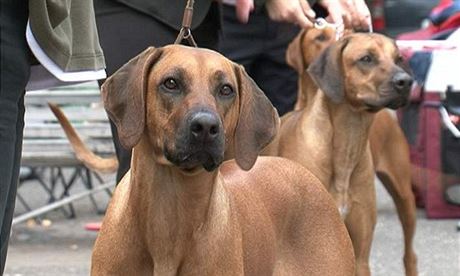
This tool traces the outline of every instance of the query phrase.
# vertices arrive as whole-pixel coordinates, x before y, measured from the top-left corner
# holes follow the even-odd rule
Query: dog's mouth
[[[387,103],[382,105],[370,103],[366,103],[366,111],[373,113],[375,113],[379,111],[384,108],[387,108],[395,110],[406,105],[407,103],[407,99],[402,98],[398,98],[390,101],[387,101]]]
[[[375,113],[381,110],[383,108],[380,106],[376,106],[370,103],[365,103],[366,107],[365,109],[366,111],[371,113]]]
[[[169,139],[165,139],[163,146],[163,153],[167,160],[180,169],[187,173],[200,171],[203,167],[208,172],[214,171],[223,161],[225,148],[225,135],[219,115],[214,112],[203,109],[198,109],[198,111],[191,111],[177,127],[176,135]]]
[[[384,96],[374,100],[369,100],[365,101],[366,111],[374,113],[377,112],[383,108],[397,109],[404,106],[408,103],[408,98],[406,95],[400,94],[394,94],[392,95]]]
[[[217,154],[213,152],[209,152],[203,149],[190,152],[180,151],[176,153],[172,153],[165,148],[164,153],[167,160],[185,172],[192,173],[202,168],[209,172],[214,171],[223,161],[223,154]]]
[[[397,109],[406,105],[407,105],[408,101],[407,97],[399,96],[401,97],[396,98],[386,105],[387,108],[393,109]]]

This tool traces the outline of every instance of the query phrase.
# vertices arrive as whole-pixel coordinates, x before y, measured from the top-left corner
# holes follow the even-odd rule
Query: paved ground
[[[46,216],[52,222],[50,226],[36,225],[23,223],[14,227],[7,262],[5,274],[9,276],[30,275],[44,275],[48,276],[59,275],[89,275],[91,248],[97,233],[84,231],[84,223],[101,220],[101,216],[96,214],[89,200],[85,199],[75,203],[77,214],[77,219],[66,219],[61,211],[52,212]],[[460,234],[456,230],[456,220],[426,220],[423,211],[418,212],[418,225],[415,243],[419,261],[419,276],[455,276],[460,275]],[[402,235],[397,217],[391,200],[382,186],[378,183],[378,224],[376,230],[372,253],[371,263],[373,275],[382,276],[392,276],[403,275],[402,256]],[[20,188],[21,194],[37,206],[44,200],[44,193],[32,182]],[[101,206],[107,203],[107,195],[103,193],[98,195],[97,199]],[[23,207],[18,204],[16,212],[21,212]],[[72,191],[77,192],[78,186]]]

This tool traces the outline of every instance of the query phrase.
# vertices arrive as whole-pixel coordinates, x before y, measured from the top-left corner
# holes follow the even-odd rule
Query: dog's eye
[[[325,34],[322,34],[318,35],[316,38],[315,36],[315,40],[320,41],[322,42],[327,40],[328,39],[326,35]]]
[[[364,63],[371,63],[372,61],[372,57],[370,55],[366,55],[362,57],[358,60]]]
[[[178,89],[178,85],[176,81],[172,78],[167,78],[163,83],[164,87],[165,87],[170,90],[176,90]]]
[[[402,56],[401,57],[400,55],[396,57],[395,62],[397,64],[403,63],[404,60]]]
[[[229,85],[224,85],[220,88],[219,93],[220,95],[224,97],[228,97],[234,94],[234,92],[231,86]]]

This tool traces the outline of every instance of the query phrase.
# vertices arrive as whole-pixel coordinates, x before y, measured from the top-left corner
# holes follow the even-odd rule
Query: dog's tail
[[[77,158],[80,161],[89,169],[97,172],[106,173],[111,173],[116,171],[118,167],[118,162],[115,156],[111,157],[105,158],[98,156],[91,151],[84,143],[61,109],[56,105],[52,103],[48,103],[51,110],[54,114],[58,120],[66,135]]]

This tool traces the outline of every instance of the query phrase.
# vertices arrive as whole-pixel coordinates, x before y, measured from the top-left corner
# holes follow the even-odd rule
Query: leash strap
[[[187,0],[187,1],[182,22],[182,26],[174,44],[179,44],[185,39],[189,42],[191,46],[196,47],[198,47],[195,41],[191,32],[191,26],[193,15],[193,10],[194,0]]]

